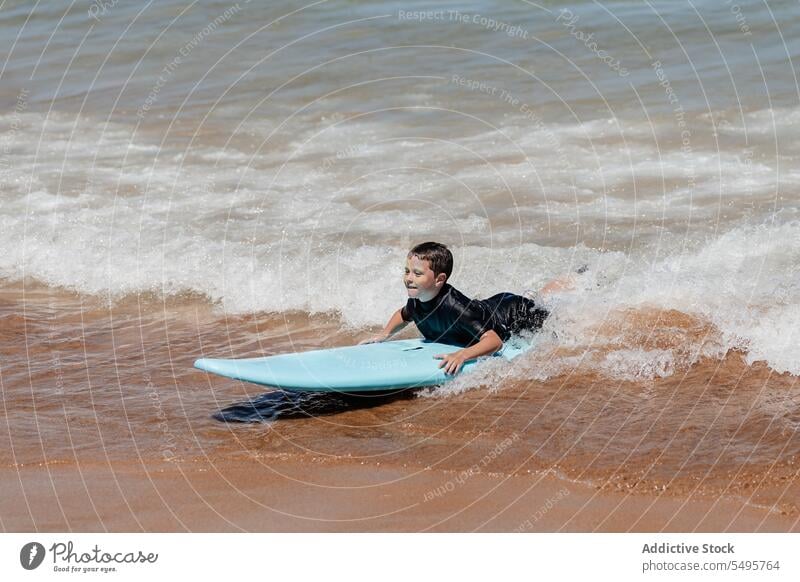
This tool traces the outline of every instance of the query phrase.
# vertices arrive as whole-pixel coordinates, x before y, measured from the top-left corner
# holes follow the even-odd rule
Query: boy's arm
[[[439,367],[444,369],[445,373],[450,374],[455,374],[459,372],[465,362],[472,360],[485,355],[493,354],[503,347],[503,342],[497,333],[493,330],[489,330],[482,335],[479,342],[471,346],[450,354],[439,354],[434,356],[434,358],[443,360]]]
[[[359,342],[359,345],[371,343],[375,343],[385,341],[389,339],[393,335],[406,327],[409,322],[403,320],[402,313],[401,314],[402,309],[398,309],[392,316],[380,334],[366,339]]]

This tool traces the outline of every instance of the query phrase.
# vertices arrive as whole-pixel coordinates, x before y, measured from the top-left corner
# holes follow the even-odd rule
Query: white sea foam
[[[674,371],[674,358],[672,352],[668,350],[623,349],[614,351],[606,355],[599,368],[602,372],[611,377],[632,381],[646,380],[661,377],[666,377],[672,375]]]
[[[614,119],[579,126],[554,123],[534,130],[509,124],[497,132],[471,133],[448,141],[402,136],[390,125],[355,123],[320,131],[308,125],[285,151],[265,147],[256,155],[242,143],[227,148],[160,146],[127,126],[55,114],[46,119],[36,113],[0,117],[0,142],[8,160],[2,169],[4,191],[0,214],[0,276],[10,280],[32,275],[44,282],[114,299],[142,291],[203,293],[222,310],[234,313],[257,311],[335,313],[349,326],[379,325],[405,300],[399,274],[407,247],[424,239],[441,239],[453,246],[457,261],[452,283],[472,296],[538,288],[551,278],[589,264],[576,289],[555,299],[543,338],[574,350],[571,355],[519,361],[502,373],[523,373],[529,378],[548,378],[582,362],[610,377],[647,379],[668,375],[694,357],[691,350],[607,347],[595,355],[596,329],[616,313],[631,309],[673,310],[710,322],[720,335],[712,344],[695,346],[697,354],[719,354],[732,347],[744,350],[749,361],[763,360],[777,371],[800,374],[800,350],[796,335],[800,305],[800,230],[788,204],[777,214],[723,215],[728,203],[750,203],[761,194],[766,200],[800,180],[800,174],[778,169],[774,160],[735,149],[693,151],[694,187],[686,186],[686,156],[678,150],[656,151],[647,141],[647,128],[624,121],[628,142],[613,139]],[[616,252],[591,249],[575,240],[554,246],[534,241],[567,225],[599,229]],[[672,190],[632,187],[648,180],[672,181]],[[655,130],[669,135],[671,122],[661,121]]]
[[[596,328],[597,318],[621,308],[674,310],[710,322],[720,337],[703,337],[708,345],[678,346],[684,354],[696,349],[696,356],[719,355],[732,348],[745,350],[749,362],[761,360],[777,371],[800,374],[800,345],[797,341],[798,308],[800,304],[800,278],[797,267],[800,262],[800,222],[790,222],[781,224],[736,227],[692,250],[671,250],[666,258],[651,263],[635,262],[609,284],[591,293],[579,293],[563,302],[561,315],[556,321],[557,331],[579,340],[588,330]],[[643,353],[627,362],[643,362],[658,375],[669,372],[672,366],[668,354],[658,351],[647,356]],[[614,365],[607,360],[608,368],[614,377],[628,377],[631,371],[614,371]]]

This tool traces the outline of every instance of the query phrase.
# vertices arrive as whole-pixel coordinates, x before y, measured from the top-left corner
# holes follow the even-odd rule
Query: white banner
[[[237,577],[262,579],[346,581],[473,580],[549,580],[581,576],[585,579],[642,580],[798,580],[797,537],[791,534],[5,534],[0,537],[0,580],[98,580],[186,579],[187,574],[229,580]]]

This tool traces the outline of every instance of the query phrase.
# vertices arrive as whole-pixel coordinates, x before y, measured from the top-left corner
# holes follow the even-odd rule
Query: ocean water
[[[504,435],[524,434],[525,454],[544,466],[598,467],[594,475],[639,474],[658,464],[657,483],[667,483],[693,466],[691,478],[737,474],[791,463],[796,456],[800,363],[800,169],[800,87],[794,65],[800,53],[800,6],[790,1],[455,2],[121,2],[96,0],[68,5],[4,2],[0,8],[0,263],[3,388],[14,459],[71,458],[76,454],[160,455],[171,438],[176,456],[300,446],[305,454],[382,454],[403,449],[434,465],[445,453],[411,438],[450,421],[453,407],[481,403],[451,443],[509,417],[497,407],[514,393],[514,418]],[[445,241],[456,255],[452,284],[473,297],[531,290],[587,264],[571,290],[545,300],[553,312],[531,353],[512,365],[488,364],[483,372],[384,406],[279,423],[290,436],[265,446],[264,429],[224,429],[209,415],[259,388],[207,378],[189,368],[198,355],[241,357],[352,343],[384,323],[405,298],[400,276],[406,249],[425,240]],[[332,417],[362,426],[379,413],[381,429],[355,435]],[[72,419],[87,431],[85,446],[62,438]],[[422,426],[403,419],[409,408],[424,410]],[[646,455],[668,449],[657,463]]]

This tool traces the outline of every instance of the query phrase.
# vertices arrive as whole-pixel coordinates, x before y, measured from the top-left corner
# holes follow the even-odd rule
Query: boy
[[[498,351],[512,334],[523,330],[535,330],[540,328],[548,314],[546,310],[537,307],[532,299],[509,293],[501,293],[484,300],[471,300],[447,283],[453,267],[452,252],[444,245],[433,241],[414,246],[407,255],[404,279],[409,298],[406,305],[393,314],[382,333],[361,343],[368,343],[386,341],[412,321],[427,340],[465,347],[451,354],[439,354],[433,357],[443,360],[440,366],[448,374],[457,374],[465,362]],[[562,287],[562,282],[558,281],[547,285],[542,291],[548,292]]]

